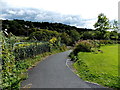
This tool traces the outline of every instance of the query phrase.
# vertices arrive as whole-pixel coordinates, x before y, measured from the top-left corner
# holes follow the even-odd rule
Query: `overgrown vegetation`
[[[26,42],[18,42],[18,41],[15,36],[11,34],[7,34],[7,38],[1,30],[0,35],[1,38],[2,36],[2,42],[1,40],[2,46],[2,57],[1,55],[2,61],[2,72],[1,70],[2,77],[0,87],[4,89],[19,89],[21,81],[27,78],[27,69],[34,65],[40,60],[47,55],[49,55],[53,53],[64,51],[66,50],[66,45],[60,43],[55,37],[51,39],[47,42],[37,42],[37,41],[32,43]]]
[[[76,41],[80,39],[81,35],[80,36],[81,31],[91,31],[92,29],[77,28],[73,26],[65,25],[66,24],[57,23],[41,22],[35,22],[20,20],[3,20],[2,23],[3,21],[2,30],[3,30],[7,29],[9,34],[11,31],[12,33],[13,34],[17,36],[25,36],[29,37],[30,40],[34,40],[35,38],[40,41],[47,41],[53,37],[53,36],[55,37],[59,37],[61,38],[61,42],[66,44],[67,45],[71,45]]]
[[[9,39],[11,38],[6,38],[2,32],[0,32],[0,36],[2,36],[2,43],[1,41],[2,45],[2,57],[1,55],[2,61],[2,72],[1,70],[2,77],[1,82],[2,80],[1,86],[0,84],[1,88],[6,89],[18,89],[18,88],[20,85],[21,78],[18,76],[21,75],[21,70],[17,70],[17,68],[15,62],[16,62],[15,59],[14,55],[12,51],[12,47],[13,49],[12,45],[13,41],[11,40]]]
[[[62,43],[66,44],[67,45],[72,46],[76,42],[81,39],[84,40],[89,39],[94,40],[102,40],[100,39],[107,40],[120,40],[120,33],[116,32],[118,31],[117,25],[117,21],[112,22],[112,24],[110,24],[109,19],[103,14],[101,14],[97,17],[99,18],[97,22],[96,22],[94,26],[97,29],[93,30],[94,29],[79,28],[72,26],[67,25],[59,23],[40,22],[35,22],[20,20],[3,20],[3,25],[2,30],[3,30],[7,29],[9,34],[10,31],[11,33],[17,36],[26,36],[29,38],[24,38],[23,42],[24,41],[28,41],[29,40],[33,41],[37,39],[37,40],[42,41],[47,41],[53,37],[53,36],[57,38],[60,37]],[[115,30],[110,32],[109,32],[108,29],[110,29]]]

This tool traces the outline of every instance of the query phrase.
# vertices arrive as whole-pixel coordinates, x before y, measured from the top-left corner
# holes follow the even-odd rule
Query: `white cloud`
[[[21,9],[20,11],[16,13],[19,15],[23,15],[24,13],[23,9],[22,11]]]
[[[30,8],[30,7],[32,8],[36,8],[48,10],[58,12],[63,14],[67,14],[82,15],[83,18],[92,18],[96,17],[100,12],[101,14],[101,12],[106,14],[107,16],[111,18],[115,18],[116,20],[118,13],[117,15],[118,11],[118,1],[120,0],[4,0],[4,2],[7,2],[8,6],[10,6],[15,8],[19,7],[18,8],[24,7],[23,8],[25,7]]]
[[[55,22],[67,24],[72,25],[83,27],[85,25],[85,21],[83,20],[82,19],[79,15],[65,15],[53,12],[43,10],[33,9],[23,9],[25,10],[21,9],[15,9],[11,8],[10,9],[6,9],[2,10],[4,11],[2,15],[2,18],[11,19],[18,19],[29,20],[33,21],[48,22]]]
[[[73,15],[80,15],[80,17],[84,19],[88,19],[97,18],[98,14],[103,13],[111,20],[116,19],[118,19],[118,1],[120,0],[1,0],[1,2],[4,2],[4,5],[2,5],[2,8],[10,7],[15,8],[34,8],[41,9],[54,12],[61,14],[68,15],[66,16]],[[90,24],[85,26],[93,27],[93,25],[92,24],[96,22],[93,21],[89,21],[85,22]],[[37,13],[33,10],[34,11],[29,10],[31,11],[25,12],[31,14],[31,17],[34,12],[34,14]],[[68,19],[70,22],[73,18],[69,17],[65,19]],[[59,15],[59,20],[59,21],[63,21],[61,20],[60,20],[62,16],[63,19],[63,16]],[[53,19],[57,17],[56,15],[51,15],[54,17],[52,17]],[[19,15],[21,14],[22,16],[23,12],[22,10],[20,13],[19,11]],[[44,18],[39,15],[38,14],[38,18]],[[48,16],[48,17],[45,18],[52,18]],[[40,14],[45,14],[46,13],[42,13]],[[45,15],[41,15],[43,16]],[[69,19],[71,18],[71,20]],[[75,19],[74,20],[75,22]]]
[[[11,10],[8,10],[8,13],[11,14],[16,14],[16,12]]]

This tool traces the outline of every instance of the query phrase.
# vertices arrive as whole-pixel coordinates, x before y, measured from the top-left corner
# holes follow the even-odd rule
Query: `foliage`
[[[110,39],[113,40],[118,40],[119,36],[118,38],[118,34],[117,31],[111,31],[110,34]]]
[[[79,40],[81,36],[79,35],[84,31],[92,31],[92,29],[81,28],[77,28],[77,27],[67,25],[59,23],[55,23],[43,22],[35,22],[20,20],[16,20],[17,19],[13,20],[3,20],[2,29],[3,30],[7,29],[9,34],[10,32],[17,36],[25,36],[29,37],[28,41],[29,39],[34,40],[35,40],[35,38],[40,41],[47,41],[51,39],[53,37],[54,37],[58,38],[60,34],[61,39],[62,37],[61,42],[66,44],[67,45],[72,45],[74,42]],[[24,40],[21,40],[19,37],[19,40],[23,42],[23,41],[27,41],[28,40],[25,37]],[[67,35],[65,38],[65,34]],[[67,36],[67,40],[66,38]]]
[[[17,43],[18,42],[27,42],[28,41],[28,37],[22,36],[16,36]]]
[[[50,48],[48,43],[37,45],[37,43],[36,41],[36,45],[32,45],[24,47],[19,48],[15,48],[14,51],[15,59],[18,60],[24,59],[30,57],[34,57],[36,55],[41,54],[46,52],[50,52]]]
[[[50,41],[48,40],[52,39],[52,37],[59,37],[61,35],[59,33],[55,31],[51,31],[47,30],[39,29],[39,31],[33,32],[34,33],[30,34],[29,39],[37,39],[39,41]]]
[[[61,42],[67,44],[65,45],[70,45],[72,42],[72,38],[66,33],[61,33],[61,37],[60,35],[61,39]]]
[[[77,57],[76,57],[79,52],[96,52],[100,46],[99,41],[97,40],[92,41],[94,40],[79,40],[76,44],[74,49],[73,50],[72,54],[71,52],[69,56],[70,57],[72,61],[77,61]]]
[[[81,40],[77,42],[74,50],[73,51],[76,56],[78,52],[91,52],[93,48],[98,48],[99,47],[99,43],[98,45],[97,41],[93,40],[95,41],[89,40]]]
[[[100,52],[102,53],[104,51],[99,50],[99,49],[101,46],[115,44],[120,43],[119,41],[111,40],[79,40],[76,44],[73,50],[73,52],[68,56],[70,57],[72,61],[77,61],[77,57],[76,57],[79,52],[94,52],[96,54]]]
[[[105,32],[109,29],[111,29],[110,23],[108,18],[102,13],[98,15],[98,19],[96,23],[93,25],[96,29],[96,31],[100,31],[100,38],[98,39],[111,39],[109,38],[110,36],[108,32],[107,33]]]
[[[3,20],[2,23],[2,30],[8,29],[8,32],[11,32],[15,35],[19,36],[23,35],[27,36],[31,34],[33,32],[35,32],[35,29],[47,29],[52,31],[56,31],[60,33],[66,32],[64,33],[69,33],[70,30],[75,30],[79,32],[82,31],[88,31],[93,29],[78,28],[73,26],[66,25],[61,23],[56,23],[42,22],[34,22],[21,20],[14,19],[16,20]]]
[[[67,45],[70,45],[76,41],[80,39],[79,33],[76,31],[70,31],[71,35],[70,33],[71,36],[70,36],[66,33],[62,32],[64,33],[59,33],[55,31],[51,31],[47,30],[39,29],[39,31],[33,32],[34,33],[30,34],[29,39],[31,39],[35,38],[40,41],[47,41],[53,38],[53,37],[58,38],[60,38],[60,42],[61,42]]]
[[[13,54],[12,49],[13,48],[11,44],[13,44],[12,41],[13,43],[13,39],[11,40],[10,38],[6,38],[2,32],[0,34],[2,34],[2,72],[1,70],[2,76],[2,88],[5,89],[18,89],[20,85],[21,79],[19,76],[21,73],[21,72],[19,69],[18,71],[15,63],[17,62],[15,62],[15,58]]]
[[[118,21],[114,20],[112,27],[113,30],[117,32],[119,31],[118,25]]]
[[[54,37],[48,41],[50,41],[50,43],[54,43],[58,40],[56,39],[58,38]]]
[[[120,42],[120,33],[118,33],[118,39]]]
[[[60,46],[59,49],[61,51],[66,51],[67,50],[67,46],[64,44]]]
[[[67,25],[59,23],[40,22],[35,22],[20,20],[3,20],[2,29],[2,30],[7,29],[9,34],[11,32],[15,35],[20,36],[15,39],[19,40],[21,42],[22,40],[22,42],[31,40],[32,41],[36,40],[41,41],[48,41],[54,37],[58,38],[59,36],[61,39],[61,41],[60,42],[65,44],[71,46],[76,42],[81,39],[85,40],[88,39],[94,40],[95,39],[99,40],[103,39],[110,40],[108,39],[114,40],[118,40],[119,38],[119,34],[114,32],[115,33],[106,31],[107,30],[110,28],[116,31],[118,23],[117,25],[116,21],[114,22],[113,23],[112,27],[110,27],[109,21],[107,17],[103,14],[99,14],[98,19],[98,20],[94,26],[97,29],[95,30],[83,28],[79,28],[72,26]],[[24,36],[23,40],[22,38],[21,40],[21,36]],[[28,39],[26,38],[29,37]],[[26,36],[28,37],[25,37]]]
[[[109,40],[99,40],[99,43],[102,45],[113,44],[117,44],[118,42],[119,41]]]
[[[85,40],[86,39],[97,39],[97,36],[101,35],[95,32],[97,31],[88,31],[83,33],[81,38]],[[96,34],[97,34],[97,35],[96,36]]]
[[[21,44],[20,43],[18,44],[15,42],[17,41],[15,36],[8,36],[8,38],[4,36],[4,35],[1,31],[0,33],[0,37],[2,37],[2,56],[1,56],[3,61],[2,66],[2,72],[1,70],[2,76],[2,80],[1,79],[0,82],[2,81],[1,85],[0,84],[1,88],[6,89],[14,89],[16,90],[20,88],[20,85],[21,81],[27,78],[27,71],[26,73],[27,69],[31,66],[35,66],[33,65],[41,59],[41,58],[46,56],[46,55],[54,53],[60,51],[58,52],[62,51],[65,51],[66,49],[66,45],[61,45],[61,43],[56,41],[59,41],[59,37],[58,39],[54,37],[53,38],[51,41],[52,41],[52,46],[53,44],[55,45],[56,43],[56,47],[50,46],[50,43],[39,43],[35,42],[33,43],[29,43],[25,42]],[[39,58],[36,56],[40,56]],[[53,50],[51,49],[54,49],[54,51]]]
[[[87,41],[82,41],[78,43],[77,44],[77,45],[75,49],[75,52],[77,50],[83,52],[90,52],[92,47],[94,46],[89,42]]]
[[[110,29],[109,19],[102,13],[98,15],[98,20],[94,25],[94,26],[96,29],[97,30],[103,32],[108,29]]]
[[[104,31],[104,33],[100,31],[86,31],[88,32],[84,32],[81,36],[81,39],[85,40],[89,39],[94,40],[94,39],[99,40],[104,40],[102,39],[107,40],[118,40],[119,39],[118,34],[120,34],[115,31],[110,31],[112,32],[108,31]]]
[[[77,33],[79,32],[75,30],[71,30],[70,29],[69,34],[72,40],[72,42],[78,41],[80,38],[81,37],[79,33]]]

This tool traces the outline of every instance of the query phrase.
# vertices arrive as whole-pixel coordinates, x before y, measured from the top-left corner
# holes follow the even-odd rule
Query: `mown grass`
[[[104,86],[115,88],[120,88],[120,85],[118,77],[118,45],[105,45],[107,46],[103,46],[99,49],[103,51],[103,52],[96,53],[98,54],[91,52],[93,53],[89,52],[90,53],[86,52],[80,52],[78,53],[78,57],[79,61],[78,59],[74,64],[75,69],[79,72],[78,73],[83,80],[85,80],[93,82],[100,84]]]

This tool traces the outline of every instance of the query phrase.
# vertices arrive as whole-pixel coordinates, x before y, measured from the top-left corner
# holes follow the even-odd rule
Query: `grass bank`
[[[118,45],[105,45],[107,46],[103,46],[99,49],[103,52],[96,53],[98,54],[91,52],[79,52],[77,58],[78,56],[78,59],[73,65],[77,71],[77,72],[82,79],[85,80],[92,82],[94,82],[102,85],[105,86],[113,88],[120,88],[120,83],[118,77],[119,79],[118,74]]]

